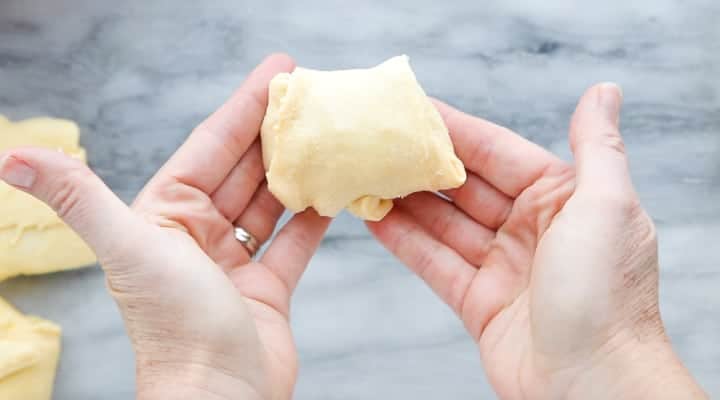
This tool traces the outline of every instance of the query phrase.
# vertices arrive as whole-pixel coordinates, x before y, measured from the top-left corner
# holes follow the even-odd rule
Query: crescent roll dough
[[[95,256],[91,250],[57,215],[51,208],[26,193],[0,182],[0,281],[18,275],[34,275],[87,266],[95,263]],[[12,122],[0,114],[0,151],[20,146],[36,146],[56,149],[83,161],[86,157],[85,151],[79,144],[79,128],[73,121],[40,117],[16,122]]]
[[[466,181],[464,165],[456,156],[446,128],[441,117],[417,82],[405,55],[391,59],[373,68],[335,71],[320,71],[298,68],[292,73],[280,73],[270,82],[268,107],[261,131],[263,157],[269,189],[284,206],[295,213],[312,206],[322,216],[335,216],[344,208],[362,219],[378,221],[392,209],[392,199],[420,191],[434,191],[458,187]]]
[[[61,329],[54,323],[35,317],[23,315],[8,303],[0,298],[0,399],[45,400],[51,400],[53,386],[61,345],[60,341]]]

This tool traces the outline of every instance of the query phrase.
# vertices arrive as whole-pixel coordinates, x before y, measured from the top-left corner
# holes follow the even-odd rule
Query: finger
[[[149,190],[155,185],[177,181],[197,188],[208,194],[213,193],[257,137],[267,106],[268,86],[271,79],[279,73],[293,70],[294,66],[292,59],[286,55],[278,54],[266,58],[248,77],[242,85],[227,102],[197,127],[187,140],[158,173],[148,186]]]
[[[264,179],[264,170],[259,142],[257,140],[242,157],[240,161],[231,171],[219,188],[212,194],[211,198],[217,209],[225,216],[228,221],[235,221],[248,205],[259,185]]]
[[[267,183],[263,183],[254,195],[248,206],[242,213],[240,217],[236,220],[235,225],[242,228],[254,236],[260,245],[267,241],[272,234],[278,221],[284,210],[284,207],[278,201],[269,191],[267,187]]]
[[[323,236],[327,229],[331,220],[330,218],[319,216],[312,208],[293,216],[290,220],[278,233],[261,259],[262,263],[275,273],[286,285],[290,293],[292,293],[306,267],[321,241]]]
[[[83,163],[54,150],[32,148],[21,148],[5,153],[0,159],[0,178],[8,184],[26,192],[47,204],[74,230],[83,238],[101,260],[113,250],[127,242],[128,233],[137,232],[138,221],[126,205]]]
[[[442,102],[435,100],[434,104],[442,116],[449,130],[455,150],[467,169],[481,177],[499,190],[512,198],[516,197],[526,188],[538,179],[552,165],[562,163],[562,161],[536,144],[532,143],[511,131],[507,129],[478,118],[465,114]]]
[[[431,236],[407,213],[399,208],[394,208],[384,219],[378,222],[367,222],[370,231],[380,242],[432,288],[436,294],[452,308],[456,313],[460,313],[466,292],[478,270],[463,259],[459,254]]]
[[[623,140],[619,132],[619,116],[622,100],[622,95],[619,87],[613,83],[603,83],[592,87],[582,97],[576,109],[571,123],[570,134],[570,142],[576,161],[578,190],[601,190],[621,192],[633,192]]]
[[[222,232],[212,239],[215,244],[207,249],[203,249],[213,261],[223,269],[228,274],[238,267],[245,265],[252,260],[252,255],[248,250],[235,236],[235,226],[226,219],[222,225],[217,230]]]
[[[428,232],[435,238],[457,252],[469,263],[478,267],[482,264],[488,251],[489,245],[495,236],[494,232],[475,221],[451,203],[429,192],[418,192],[396,202],[397,206],[411,216]]]
[[[513,202],[509,197],[495,188],[486,181],[473,173],[468,173],[466,181],[461,187],[441,192],[452,199],[453,203],[478,222],[483,225],[493,230],[499,228],[506,220],[512,208]]]
[[[287,318],[289,317],[290,298],[309,261],[319,245],[330,222],[330,218],[321,217],[313,210],[307,210],[292,217],[288,223],[281,229],[259,262],[252,262],[239,268],[232,269],[229,274],[232,281],[245,297],[275,310]]]

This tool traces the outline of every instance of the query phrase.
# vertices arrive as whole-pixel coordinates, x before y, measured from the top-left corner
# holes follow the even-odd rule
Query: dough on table
[[[45,400],[51,400],[54,379],[60,351],[60,339],[61,331],[60,327],[53,323],[33,316],[24,316],[4,300],[0,299],[0,399]]]
[[[0,280],[19,275],[41,274],[91,265],[95,263],[95,256],[88,246],[66,225],[62,221],[51,208],[31,196],[0,181]],[[35,146],[53,148],[85,161],[85,150],[79,146],[79,129],[72,121],[47,118],[34,118],[14,123],[0,115],[0,151],[22,146]]]
[[[295,213],[312,206],[320,215],[335,216],[344,208],[362,219],[378,221],[392,209],[392,200],[419,191],[435,191],[459,187],[466,179],[465,167],[456,156],[446,127],[440,115],[417,82],[406,56],[397,56],[373,68],[333,71],[319,71],[296,67],[295,72],[278,74],[270,83],[268,108],[261,131],[263,157],[269,189],[284,206]]]

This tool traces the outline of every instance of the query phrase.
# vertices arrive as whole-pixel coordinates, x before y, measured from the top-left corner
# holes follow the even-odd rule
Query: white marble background
[[[460,107],[510,127],[567,158],[566,132],[570,114],[581,91],[595,81],[614,80],[623,85],[626,102],[622,118],[634,176],[643,201],[659,226],[662,268],[661,307],[673,342],[684,361],[710,393],[720,397],[720,4],[716,0],[556,1],[285,1],[188,1],[0,0],[0,112],[14,118],[45,114],[75,119],[81,124],[92,167],[127,201],[183,140],[189,130],[229,95],[247,73],[268,51],[287,51],[303,66],[326,68],[369,66],[398,53],[408,53],[426,91]],[[437,398],[460,399],[495,398],[481,371],[475,348],[449,310],[397,262],[371,240],[360,223],[344,215],[335,222],[298,291],[292,314],[302,362],[297,399]],[[0,285],[0,293],[27,311],[58,321],[64,326],[64,347],[55,393],[56,400],[129,399],[134,392],[132,351],[98,268],[46,276],[16,279]]]

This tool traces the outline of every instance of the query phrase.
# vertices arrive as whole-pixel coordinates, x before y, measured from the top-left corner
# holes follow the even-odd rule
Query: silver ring
[[[259,243],[255,237],[243,228],[236,226],[234,229],[234,233],[235,237],[245,248],[249,253],[251,257],[256,253],[259,247]]]

